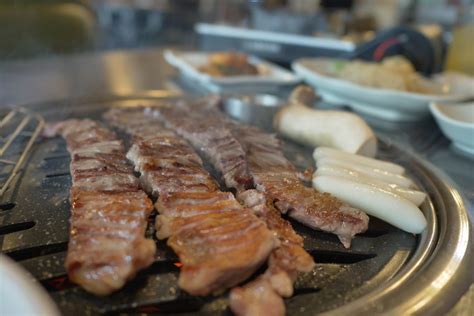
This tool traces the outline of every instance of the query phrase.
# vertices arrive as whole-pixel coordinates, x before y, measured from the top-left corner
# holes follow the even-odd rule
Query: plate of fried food
[[[273,90],[278,87],[283,86],[290,86],[296,84],[299,80],[293,73],[272,63],[253,56],[238,52],[177,52],[168,50],[163,54],[168,63],[177,68],[184,77],[198,83],[211,92],[220,92],[228,90],[263,91]]]
[[[355,110],[361,113],[393,121],[416,121],[429,115],[429,102],[436,102],[450,103],[472,98],[474,94],[472,87],[474,83],[474,79],[468,76],[454,73],[436,75],[431,78],[427,78],[416,72],[412,64],[405,58],[401,56],[387,57],[379,63],[357,60],[351,61],[339,59],[323,58],[306,58],[295,61],[292,65],[293,71],[309,84],[318,88],[318,92],[329,102],[341,103],[349,105]]]

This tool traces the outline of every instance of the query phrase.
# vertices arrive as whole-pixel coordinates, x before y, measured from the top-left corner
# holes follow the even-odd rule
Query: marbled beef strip
[[[88,291],[97,295],[106,295],[119,289],[140,270],[148,266],[153,262],[156,249],[155,242],[144,237],[148,216],[153,208],[152,203],[144,192],[139,189],[138,181],[133,174],[133,170],[126,160],[124,146],[114,133],[94,121],[86,119],[82,120],[72,119],[49,126],[49,135],[60,134],[66,140],[71,159],[70,169],[72,177],[72,187],[70,193],[71,208],[70,237],[65,265],[70,280],[78,284]]]
[[[203,167],[201,159],[187,143],[152,117],[146,115],[142,112],[115,109],[108,112],[105,117],[110,122],[116,126],[123,129],[133,137],[133,144],[127,155],[141,174],[141,182],[149,193],[159,197],[155,206],[159,213],[156,220],[157,237],[161,239],[167,238],[167,243],[177,254],[182,264],[178,285],[192,295],[206,295],[235,286],[250,276],[266,259],[279,242],[277,238],[253,212],[239,204],[231,193],[220,191],[216,183]]]
[[[295,168],[285,157],[281,149],[280,144],[274,135],[266,133],[257,128],[239,124],[229,119],[215,107],[211,98],[210,105],[206,105],[201,101],[194,104],[179,103],[172,107],[157,108],[153,113],[156,117],[187,140],[197,149],[204,153],[210,160],[212,164],[223,176],[227,187],[235,189],[239,192],[252,187],[263,193],[274,202],[279,211],[310,227],[333,233],[338,236],[345,247],[350,247],[351,239],[357,234],[365,231],[368,226],[368,216],[360,210],[351,207],[327,193],[320,193],[312,188],[307,187],[301,182],[299,174]],[[235,170],[228,166],[236,166]]]

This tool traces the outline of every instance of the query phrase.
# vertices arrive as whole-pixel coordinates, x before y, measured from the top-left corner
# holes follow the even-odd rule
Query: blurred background
[[[461,71],[474,74],[472,34],[474,34],[474,1],[470,0],[250,0],[231,0],[227,1],[209,0],[94,0],[75,1],[55,0],[1,0],[0,5],[0,61],[40,58],[58,55],[121,49],[134,49],[148,47],[163,47],[198,48],[206,50],[227,49],[239,49],[284,64],[300,56],[349,55],[375,39],[380,32],[389,31],[401,33],[408,38],[413,37],[400,27],[409,26],[425,35],[429,40],[428,44],[419,40],[410,41],[425,57],[433,59],[433,69],[427,72],[435,72],[444,69]],[[391,42],[385,48],[390,49]]]

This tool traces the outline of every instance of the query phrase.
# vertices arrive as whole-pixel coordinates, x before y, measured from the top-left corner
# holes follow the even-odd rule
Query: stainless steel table
[[[143,50],[116,51],[41,59],[0,63],[0,107],[23,104],[33,102],[90,95],[113,94],[123,95],[141,91],[166,89],[179,91],[181,86],[169,78],[176,78],[176,73],[163,59],[162,50],[156,49]],[[470,204],[469,209],[472,220],[474,213],[472,206],[474,202],[474,159],[467,157],[451,148],[450,143],[442,134],[432,119],[414,124],[392,124],[368,118],[367,120],[381,137],[388,141],[396,143],[411,151],[415,152],[431,162],[451,177]],[[472,309],[474,298],[474,286],[470,290],[453,310],[451,314],[462,315]]]

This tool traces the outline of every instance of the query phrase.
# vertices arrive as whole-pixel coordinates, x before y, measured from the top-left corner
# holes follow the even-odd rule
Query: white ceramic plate
[[[208,63],[208,59],[209,53],[205,52],[175,52],[167,49],[164,54],[166,61],[179,70],[181,74],[190,79],[198,82],[212,92],[219,92],[223,90],[231,90],[233,89],[266,92],[265,90],[274,87],[279,87],[283,85],[293,85],[299,82],[299,78],[292,73],[276,65],[253,56],[249,56],[249,62],[257,66],[261,74],[253,76],[246,75],[242,76],[216,77],[210,75],[199,71],[199,67]]]
[[[0,254],[0,315],[37,315],[60,316],[59,311],[44,289],[36,283],[26,270],[4,255]]]
[[[456,148],[474,157],[474,102],[467,103],[447,104],[443,104],[434,102],[430,104],[430,109],[442,131],[453,143]]]
[[[396,121],[415,121],[423,118],[429,115],[429,106],[430,102],[437,102],[444,103],[461,101],[474,96],[474,92],[472,88],[472,78],[461,82],[457,76],[448,76],[441,78],[444,85],[452,85],[449,90],[453,93],[440,95],[429,95],[400,91],[376,88],[361,85],[337,78],[333,76],[334,70],[333,66],[337,59],[323,58],[306,58],[295,61],[292,65],[293,71],[309,84],[317,89],[318,93],[324,97],[327,101],[345,104],[350,106],[360,113],[379,117],[387,120]],[[441,80],[440,76],[437,80]]]

